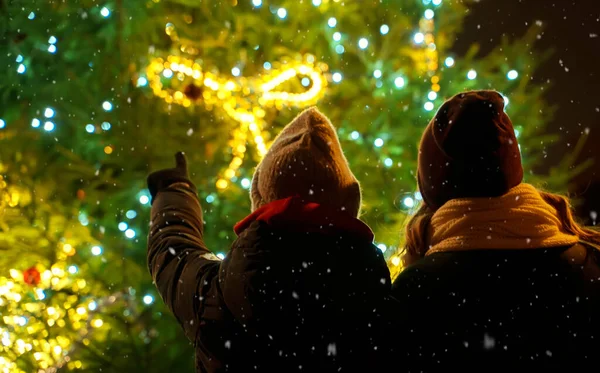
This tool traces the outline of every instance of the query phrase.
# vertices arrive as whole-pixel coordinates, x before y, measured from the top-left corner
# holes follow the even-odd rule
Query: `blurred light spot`
[[[50,132],[54,130],[55,126],[53,122],[48,121],[44,123],[44,130]]]
[[[365,38],[361,38],[358,43],[359,48],[361,49],[365,49],[367,48],[369,43],[367,39]]]
[[[386,35],[389,31],[389,26],[385,24],[383,24],[380,28],[380,32],[382,35]]]
[[[402,77],[397,77],[394,81],[395,86],[399,88],[400,88],[404,87],[405,83],[405,79]]]
[[[93,246],[91,249],[91,253],[95,256],[97,256],[101,254],[102,252],[102,248],[99,246]]]
[[[150,295],[145,295],[143,298],[143,302],[147,305],[149,305],[153,303],[154,302],[154,298]]]
[[[377,147],[382,147],[384,143],[383,139],[379,138],[377,138],[376,140],[375,138],[374,145]]]

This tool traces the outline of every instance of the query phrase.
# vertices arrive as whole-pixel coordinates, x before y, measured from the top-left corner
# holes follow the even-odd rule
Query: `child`
[[[314,107],[302,113],[281,131],[254,174],[251,190],[252,213],[234,227],[238,237],[222,262],[204,245],[202,212],[194,186],[188,177],[185,156],[181,153],[176,155],[177,167],[150,174],[148,181],[153,200],[151,226],[148,245],[149,268],[158,290],[196,348],[197,372],[341,372],[375,368],[385,363],[383,330],[386,322],[384,300],[390,290],[390,275],[381,252],[374,246],[372,230],[358,219],[361,201],[360,187],[344,156],[334,128],[326,117]]]

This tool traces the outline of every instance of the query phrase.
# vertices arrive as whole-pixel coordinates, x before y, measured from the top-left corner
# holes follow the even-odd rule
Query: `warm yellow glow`
[[[242,77],[220,76],[210,72],[204,72],[201,65],[193,60],[171,55],[166,60],[157,57],[151,61],[146,70],[149,85],[153,93],[167,102],[188,107],[195,103],[202,104],[209,110],[216,108],[222,110],[230,117],[239,124],[239,134],[233,137],[230,143],[233,158],[217,184],[218,189],[226,189],[229,185],[228,180],[234,177],[243,163],[249,139],[254,143],[259,157],[263,157],[268,149],[265,139],[264,129],[266,124],[263,119],[266,113],[263,107],[279,108],[286,106],[306,107],[315,104],[324,94],[327,82],[325,73],[329,68],[324,64],[315,64],[314,56],[308,55],[302,60],[294,60],[279,64],[275,63],[271,69],[261,76],[253,77]],[[299,88],[299,92],[291,92],[277,89],[285,82]],[[169,24],[166,28],[167,35],[177,38],[175,29]],[[311,86],[307,89],[300,84],[301,78],[308,78]],[[171,83],[164,83],[166,78]]]
[[[113,148],[111,146],[107,146],[104,148],[104,152],[107,154],[111,154],[113,152]]]
[[[92,324],[92,326],[96,328],[100,328],[103,324],[103,321],[100,319],[97,319],[93,320],[91,324]]]
[[[401,260],[399,256],[395,256],[393,257],[392,257],[391,261],[394,266],[396,266],[400,265],[401,261]]]
[[[226,189],[228,187],[228,183],[227,181],[223,179],[219,179],[216,184],[217,188],[222,189]]]

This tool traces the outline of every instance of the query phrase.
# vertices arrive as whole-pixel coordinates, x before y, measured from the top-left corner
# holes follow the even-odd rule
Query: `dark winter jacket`
[[[488,372],[598,371],[600,346],[600,251],[590,246],[579,244],[571,247],[519,250],[475,250],[455,252],[442,252],[431,254],[403,271],[393,283],[393,294],[403,307],[401,317],[405,322],[397,333],[395,344],[401,352],[397,357],[405,363],[399,365],[398,372],[436,372],[465,371]],[[584,369],[585,364],[594,368]]]
[[[236,227],[239,236],[222,262],[204,245],[202,212],[195,191],[180,184],[170,187],[159,193],[153,204],[151,229],[148,245],[148,260],[151,273],[164,300],[177,318],[195,347],[198,372],[348,372],[385,363],[383,346],[389,318],[382,313],[390,309],[383,304],[391,286],[387,267],[380,251],[373,245],[371,232],[363,223],[350,217],[342,218],[317,205],[307,208],[295,199],[277,201],[254,213]]]

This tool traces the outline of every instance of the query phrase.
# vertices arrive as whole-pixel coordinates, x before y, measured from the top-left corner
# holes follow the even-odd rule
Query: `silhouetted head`
[[[482,90],[460,93],[445,102],[424,131],[420,144],[418,162],[418,180],[420,191],[425,202],[434,211],[451,199],[474,197],[494,197],[503,195],[510,189],[521,183],[523,176],[520,152],[512,123],[504,110],[505,101],[502,95],[495,91]]]
[[[361,192],[359,183],[353,174],[344,155],[335,129],[327,118],[314,107],[304,111],[282,130],[257,168],[253,177],[251,191],[252,210],[279,199],[298,196],[307,201],[329,206],[348,213],[354,217],[359,215],[361,203]]]

